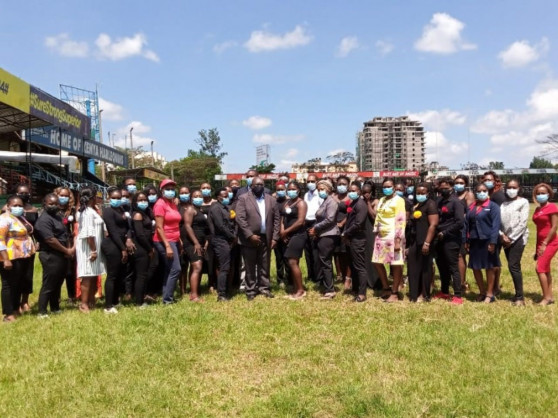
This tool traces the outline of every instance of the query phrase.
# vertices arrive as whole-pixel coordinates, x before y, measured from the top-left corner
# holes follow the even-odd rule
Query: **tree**
[[[334,154],[328,155],[327,159],[336,171],[343,170],[345,169],[348,163],[355,161],[355,157],[353,153],[345,151],[341,151]]]
[[[215,181],[214,178],[216,174],[222,174],[221,165],[218,159],[207,155],[201,155],[198,152],[190,150],[188,156],[179,160],[175,160],[170,162],[165,166],[164,170],[170,177],[171,171],[174,173],[174,178],[178,185],[186,185],[190,187],[199,187],[203,182],[208,182],[214,186]]]
[[[315,172],[320,170],[321,160],[321,158],[314,158],[308,160],[308,161],[303,164],[306,168],[308,173],[310,173]]]
[[[490,163],[489,161],[488,168],[490,170],[500,170],[504,169],[504,164],[503,162],[495,161],[491,161]]]
[[[258,173],[263,174],[272,173],[275,169],[276,168],[275,164],[271,163],[267,164],[263,163],[258,165],[254,165],[249,168],[251,170],[256,170]]]
[[[222,146],[220,136],[217,128],[212,128],[207,131],[203,129],[198,132],[199,137],[195,141],[200,147],[199,155],[208,156],[214,158],[218,160],[219,164],[223,164],[223,158],[228,154],[225,152],[221,152]]]
[[[558,155],[558,134],[552,134],[547,137],[548,138],[536,140],[537,143],[545,145],[545,154],[548,158],[557,157]]]
[[[551,161],[546,159],[542,157],[534,157],[529,166],[529,168],[535,169],[542,168],[554,168],[554,166]]]

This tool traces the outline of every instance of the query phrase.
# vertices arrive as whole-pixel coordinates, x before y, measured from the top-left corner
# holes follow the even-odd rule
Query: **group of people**
[[[158,188],[151,186],[139,191],[134,178],[126,178],[121,186],[108,188],[106,204],[93,188],[82,188],[77,197],[68,188],[58,188],[44,197],[42,211],[31,205],[29,185],[21,184],[7,202],[0,217],[0,267],[3,320],[10,323],[20,314],[30,310],[29,295],[33,290],[33,268],[36,251],[42,266],[42,282],[38,304],[39,317],[60,312],[61,289],[65,279],[70,300],[79,300],[79,309],[86,314],[95,307],[104,274],[104,312],[114,315],[122,301],[132,301],[141,308],[161,297],[163,305],[175,303],[175,292],[185,293],[189,281],[189,301],[202,302],[200,283],[202,274],[207,274],[209,286],[220,302],[226,302],[240,289],[249,301],[259,295],[273,299],[270,274],[271,253],[275,255],[278,285],[291,289],[286,297],[292,300],[302,300],[307,295],[299,260],[305,256],[308,277],[321,291],[323,300],[336,297],[335,278],[342,281],[345,292],[352,293],[355,302],[365,302],[369,288],[377,289],[386,302],[400,301],[405,268],[411,302],[427,301],[432,298],[445,299],[456,305],[463,304],[466,268],[471,268],[479,290],[478,302],[493,303],[500,289],[500,253],[503,248],[515,289],[513,304],[524,305],[521,259],[528,239],[529,201],[521,196],[521,186],[516,179],[503,184],[494,172],[488,170],[471,191],[467,176],[440,179],[432,183],[415,183],[412,178],[400,183],[386,177],[381,184],[381,198],[376,198],[376,184],[358,177],[354,181],[343,175],[332,181],[309,173],[304,186],[284,174],[270,191],[255,170],[246,172],[246,186],[235,180],[214,191],[208,182],[195,189],[178,185],[171,179],[163,180]],[[558,250],[558,207],[554,204],[552,187],[543,183],[533,189],[533,200],[537,205],[533,218],[537,229],[536,268],[543,294],[541,305],[553,304],[551,260]],[[441,290],[432,296],[435,261],[441,281]]]

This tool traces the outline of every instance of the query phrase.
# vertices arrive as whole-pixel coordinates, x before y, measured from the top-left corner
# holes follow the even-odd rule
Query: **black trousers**
[[[367,255],[366,244],[367,243],[366,238],[352,238],[348,246],[349,252],[351,270],[352,274],[353,288],[358,290],[358,294],[365,296],[368,283],[368,271],[366,255]]]
[[[17,313],[20,306],[22,290],[22,282],[29,272],[29,271],[33,272],[33,263],[34,257],[30,258],[24,258],[12,260],[12,269],[8,270],[3,268],[3,263],[0,264],[0,274],[2,285],[1,293],[2,311],[3,315],[13,315]]]
[[[136,274],[135,263],[133,259],[135,256],[135,251],[133,256],[129,256],[129,261],[126,265],[125,274],[122,287],[119,292],[128,295],[134,294],[134,285],[136,281]],[[136,248],[137,250],[137,243]]]
[[[43,273],[42,277],[43,281],[39,296],[38,309],[40,314],[46,314],[49,304],[51,312],[60,311],[60,306],[59,304],[60,300],[61,288],[67,273],[68,265],[67,267],[68,260],[63,254],[53,251],[43,251],[38,255],[43,269]]]
[[[231,263],[231,245],[224,238],[217,236],[213,236],[211,243],[215,255],[215,259],[219,266],[219,272],[217,276],[217,291],[219,296],[226,296],[227,292],[227,284]]]
[[[454,295],[460,297],[461,295],[461,278],[458,266],[458,261],[461,243],[456,240],[442,240],[437,243],[436,248],[436,262],[440,274],[441,282],[441,291],[446,294],[449,294],[449,286],[451,279],[454,291]]]
[[[29,262],[33,267],[25,269],[25,275],[20,277],[20,284],[21,294],[29,294],[33,293],[34,270],[34,264],[35,260],[36,254],[34,254],[29,258]]]
[[[143,247],[136,243],[136,249],[133,260],[134,268],[136,272],[135,277],[134,287],[133,287],[135,303],[139,306],[143,304],[145,295],[148,289],[149,283],[158,266],[159,256],[157,251],[150,257],[149,253],[147,253]]]
[[[245,291],[247,296],[253,295],[255,296],[258,292],[265,291],[270,289],[270,249],[266,239],[266,235],[261,235],[261,245],[257,246],[242,245],[242,255],[244,260],[246,271],[245,282],[246,280],[246,289]]]
[[[212,244],[213,236],[208,240],[210,241],[208,247],[206,254],[207,269],[208,283],[209,287],[217,288],[217,279],[216,274],[217,262],[215,254],[213,245]]]
[[[515,299],[524,299],[523,288],[523,282],[521,262],[522,257],[525,247],[523,244],[523,237],[519,237],[509,248],[503,248],[507,259],[508,264],[508,268],[514,284],[515,292]]]
[[[279,240],[276,244],[274,249],[276,269],[277,279],[278,284],[283,283],[286,285],[291,283],[290,272],[287,260],[283,255],[285,250],[286,245],[283,240]]]
[[[430,250],[428,255],[422,255],[422,244],[418,245],[415,243],[409,247],[407,258],[407,267],[411,301],[416,301],[418,297],[422,294],[424,295],[425,299],[429,300],[431,296],[430,292],[431,286],[433,253]]]
[[[307,236],[304,251],[305,258],[307,269],[307,278],[314,282],[318,282],[322,280],[322,278],[318,276],[318,270],[317,266],[319,262],[318,257],[318,250],[315,241],[309,236]],[[316,221],[305,221],[305,227],[307,230],[311,228],[315,225]]]
[[[366,251],[365,258],[367,263],[368,285],[369,289],[375,289],[376,284],[379,280],[379,275],[372,261],[373,249],[374,249],[375,235],[371,230],[366,232]]]
[[[320,237],[317,239],[315,244],[317,249],[318,257],[318,270],[317,268],[318,277],[322,278],[323,285],[326,293],[334,292],[334,284],[332,260],[333,254],[339,237],[334,235],[335,236],[328,236]]]
[[[101,250],[105,258],[106,273],[107,272],[105,284],[105,305],[107,309],[112,307],[118,304],[119,291],[118,293],[119,285],[123,281],[126,270],[126,264],[122,262],[122,255],[121,251],[110,238],[105,238],[101,245]]]
[[[68,260],[67,265],[67,271],[65,279],[68,298],[72,299],[76,299],[76,282],[77,268],[75,255],[73,258]]]

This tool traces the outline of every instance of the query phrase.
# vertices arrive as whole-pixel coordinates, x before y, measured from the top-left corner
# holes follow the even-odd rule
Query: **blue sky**
[[[339,150],[355,151],[355,135],[365,121],[377,116],[411,115],[422,121],[427,130],[427,158],[455,168],[468,160],[477,162],[504,161],[507,167],[524,167],[544,150],[534,141],[558,131],[558,84],[556,51],[558,3],[547,1],[375,1],[224,1],[147,3],[127,1],[68,2],[52,1],[3,2],[0,30],[1,67],[58,97],[58,84],[67,84],[91,90],[98,84],[103,112],[103,133],[114,132],[119,145],[133,125],[135,143],[149,148],[150,140],[155,140],[155,150],[170,160],[185,156],[200,129],[218,128],[225,147],[225,172],[243,172],[256,161],[255,146],[269,142],[272,162],[284,170],[293,162],[301,162]]]

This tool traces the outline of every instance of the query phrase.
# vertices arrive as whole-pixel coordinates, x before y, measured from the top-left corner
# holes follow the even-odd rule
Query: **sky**
[[[532,159],[545,151],[536,141],[558,132],[558,47],[557,2],[535,0],[529,1],[336,1],[171,1],[145,2],[119,1],[73,2],[28,0],[24,2],[0,0],[2,23],[0,27],[1,68],[58,97],[60,83],[90,90],[98,89],[103,117],[102,135],[115,134],[116,145],[124,146],[124,137],[133,126],[134,144],[148,150],[153,139],[155,151],[172,160],[185,157],[189,149],[196,149],[197,131],[217,127],[223,143],[225,172],[244,172],[256,162],[256,146],[270,144],[272,162],[281,170],[288,170],[292,164],[342,151],[355,152],[357,131],[372,117],[408,115],[421,121],[426,128],[426,159],[457,169],[468,161],[485,164],[491,161],[503,161],[506,168],[527,167]]]

